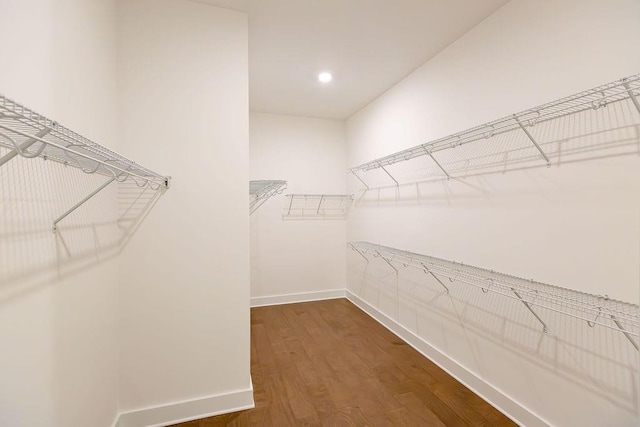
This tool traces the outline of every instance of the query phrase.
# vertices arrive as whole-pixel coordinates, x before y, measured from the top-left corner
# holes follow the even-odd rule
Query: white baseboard
[[[251,298],[251,307],[256,307],[294,303],[314,301],[341,298],[346,298],[346,289],[335,289],[331,290],[299,293],[279,295],[259,297],[255,297]]]
[[[508,396],[498,389],[444,354],[421,338],[350,291],[346,289],[346,297],[358,307],[427,358],[508,417],[521,426],[534,427],[547,427],[551,425],[522,405]]]
[[[124,413],[120,414],[114,427],[160,427],[233,412],[255,408],[252,383],[250,388],[229,393],[214,395],[202,398],[168,404]]]

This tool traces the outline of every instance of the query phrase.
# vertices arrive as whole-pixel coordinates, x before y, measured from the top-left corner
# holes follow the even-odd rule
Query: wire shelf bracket
[[[56,232],[58,223],[105,188],[114,181],[123,182],[130,178],[141,188],[149,187],[153,190],[168,189],[171,178],[152,171],[115,152],[88,139],[62,126],[57,122],[47,118],[0,94],[0,147],[10,151],[0,158],[0,168],[18,156],[25,158],[41,158],[77,168],[88,174],[104,175],[110,179],[59,217],[54,220],[52,230]]]
[[[640,112],[640,103],[637,98],[632,89],[629,82],[627,80],[629,79],[623,79],[624,82],[623,85],[627,91],[628,94],[633,104],[638,112],[639,114]]]
[[[333,194],[289,194],[285,196],[287,200],[282,211],[282,220],[299,219],[345,219],[353,202],[353,195]]]
[[[371,186],[359,172],[365,173],[376,169],[381,170],[392,179],[395,185],[399,186],[398,174],[388,168],[394,164],[425,156],[430,158],[441,173],[436,179],[468,176],[469,161],[473,162],[474,171],[485,167],[495,171],[495,159],[502,154],[504,161],[519,164],[535,160],[535,156],[530,156],[525,150],[530,142],[548,167],[556,157],[560,159],[561,152],[554,149],[552,144],[558,144],[557,140],[546,141],[549,137],[543,133],[535,137],[534,127],[544,123],[561,125],[560,119],[571,117],[578,119],[580,114],[588,114],[605,106],[629,102],[640,114],[640,74],[631,76],[578,93],[450,135],[365,162],[348,170],[369,190]],[[475,142],[491,139],[497,142],[485,146],[475,145],[463,153],[454,155],[450,150]],[[508,149],[495,137],[508,138],[520,141],[517,134],[524,134],[526,141],[518,142],[517,148]],[[576,130],[573,125],[568,132],[575,132],[559,139],[565,141],[581,136],[588,136],[592,134],[575,135]],[[616,130],[609,124],[604,124],[601,133]],[[513,158],[509,156],[511,152],[518,153]],[[476,162],[491,162],[479,165]],[[435,155],[441,152],[444,156]]]
[[[447,294],[450,292],[448,287],[432,272],[429,268],[424,265],[424,263],[420,263],[423,267],[423,271],[427,274],[431,275],[431,277],[435,279],[445,290]]]
[[[270,198],[283,192],[287,187],[287,181],[283,180],[254,180],[249,182],[249,206],[250,216]]]
[[[546,324],[540,317],[533,309],[530,303],[523,299],[520,295],[516,290],[512,288],[512,291],[516,296],[525,306],[542,325],[543,327],[543,332],[546,333],[548,332],[548,328]]]
[[[531,134],[525,127],[517,116],[518,115],[514,115],[514,119],[522,130],[533,144],[539,152],[540,154],[546,162],[547,166],[551,166],[551,162],[549,158],[540,146],[536,141]]]
[[[398,182],[389,172],[382,164],[378,163],[379,167],[395,182],[396,186],[399,186],[399,184]]]
[[[445,175],[448,178],[446,179],[450,179],[450,175],[436,159],[430,151],[429,152],[427,148],[424,148],[426,153],[432,160],[437,166]]]
[[[542,326],[544,334],[549,332],[548,324],[543,320],[538,309],[548,310],[586,322],[589,327],[597,325],[621,332],[636,350],[640,351],[637,340],[640,336],[640,309],[638,305],[615,300],[606,296],[594,295],[562,287],[554,286],[452,261],[437,258],[367,242],[349,242],[348,245],[366,259],[367,254],[382,258],[387,264],[399,263],[405,267],[412,267],[431,274],[445,289],[449,291],[440,278],[446,278],[450,281],[478,288],[484,293],[489,292],[520,301]]]
[[[358,249],[353,245],[351,243],[347,243],[347,244],[351,249],[357,253],[363,258],[364,258],[368,265],[369,261],[370,262],[368,258]]]
[[[365,186],[368,191],[370,189],[368,185],[359,177],[355,170],[351,169],[350,172]]]

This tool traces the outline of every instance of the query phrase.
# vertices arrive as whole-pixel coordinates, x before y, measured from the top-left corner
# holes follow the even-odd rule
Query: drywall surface
[[[19,157],[0,167],[0,343],[0,426],[106,426],[112,424],[117,413],[118,369],[118,342],[117,324],[118,308],[117,266],[113,258],[120,246],[122,235],[116,226],[117,202],[116,185],[109,187],[62,221],[56,234],[52,233],[52,221],[104,182],[105,177],[85,174],[77,169],[37,159],[24,159]],[[44,0],[30,1],[8,0],[2,2],[0,17],[0,37],[5,40],[0,67],[0,93],[107,147],[116,148],[116,5],[110,0]],[[0,150],[0,157],[8,151]]]
[[[628,128],[629,139],[637,146],[624,156],[610,156],[531,169],[395,187],[375,188],[359,194],[348,221],[348,240],[364,240],[465,263],[638,304],[640,276],[640,160],[638,148],[638,134]],[[632,0],[601,1],[547,1],[513,0],[346,122],[349,167],[635,73],[640,72],[640,61],[634,41],[640,39],[640,3]],[[543,334],[539,323],[521,303],[454,284],[448,296],[436,281],[401,271],[399,276],[378,258],[368,265],[356,254],[348,255],[348,289],[412,331],[464,367],[551,424],[567,426],[638,425],[638,353],[622,334],[549,314],[549,334]],[[605,107],[604,119],[617,120],[616,115],[638,114],[633,108]],[[347,183],[352,190],[363,186],[351,176]],[[492,144],[491,138],[478,144]]]
[[[148,215],[121,257],[121,348],[120,410],[126,412],[202,399],[250,389],[249,312],[249,222],[246,196],[249,177],[247,29],[246,14],[181,0],[124,0],[119,2],[119,117],[121,121],[120,148],[145,159],[157,169],[173,176],[170,189]]]
[[[345,259],[346,221],[309,219],[301,220],[282,220],[282,212],[285,207],[285,194],[345,194],[346,142],[345,123],[339,121],[258,113],[250,113],[250,158],[251,180],[286,180],[289,186],[282,194],[272,197],[251,215],[251,297],[258,297],[304,293],[346,288],[346,263]]]

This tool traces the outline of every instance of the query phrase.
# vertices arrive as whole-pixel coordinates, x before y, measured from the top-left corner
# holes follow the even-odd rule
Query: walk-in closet
[[[640,52],[640,1],[631,0],[0,0],[0,263],[0,427],[425,426],[636,427],[640,422]]]

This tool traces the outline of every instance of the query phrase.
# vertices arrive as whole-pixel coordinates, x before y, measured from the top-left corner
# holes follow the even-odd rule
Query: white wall
[[[348,223],[348,240],[366,240],[478,266],[596,294],[604,294],[637,304],[639,300],[640,266],[640,159],[637,154],[477,177],[368,191],[352,211]],[[348,167],[422,143],[640,71],[640,58],[635,41],[640,39],[640,3],[634,0],[598,1],[571,0],[555,1],[513,0],[348,121]],[[402,275],[399,322],[475,374],[552,424],[566,426],[637,425],[638,353],[620,333],[588,328],[585,323],[554,317],[550,334],[542,335],[539,324],[522,306],[462,289],[450,297],[437,297],[438,286],[414,289],[406,283],[425,284],[425,280]],[[395,317],[395,280],[381,264],[364,271],[359,257],[348,255],[349,288],[390,316]],[[350,188],[358,188],[360,183],[350,178]]]
[[[345,258],[346,220],[282,220],[282,212],[285,202],[285,194],[299,193],[314,194],[345,194],[346,144],[345,122],[339,121],[259,113],[250,113],[250,161],[251,179],[268,179],[286,180],[289,186],[283,193],[270,199],[251,215],[251,297],[259,297],[343,289],[346,285],[346,262]]]
[[[245,14],[181,0],[121,0],[119,4],[119,109],[121,124],[121,148],[174,177],[170,189],[151,212],[123,254],[121,261],[121,349],[120,408],[124,412],[250,390],[249,331],[249,224],[246,194],[249,177],[247,18]],[[153,422],[164,422],[181,411],[163,414],[161,410]],[[152,422],[125,416],[125,426]],[[212,406],[202,410],[211,412],[218,409]]]
[[[110,426],[117,413],[118,365],[117,306],[118,302],[117,265],[112,259],[119,235],[114,223],[116,211],[116,186],[109,188],[61,222],[57,235],[51,232],[52,221],[104,181],[104,177],[86,175],[78,170],[36,159],[16,158],[0,168],[0,343],[0,426]],[[116,72],[115,4],[110,0],[43,0],[33,1],[7,0],[2,2],[0,17],[0,37],[5,40],[0,67],[0,92],[9,97],[110,148],[116,148]]]

